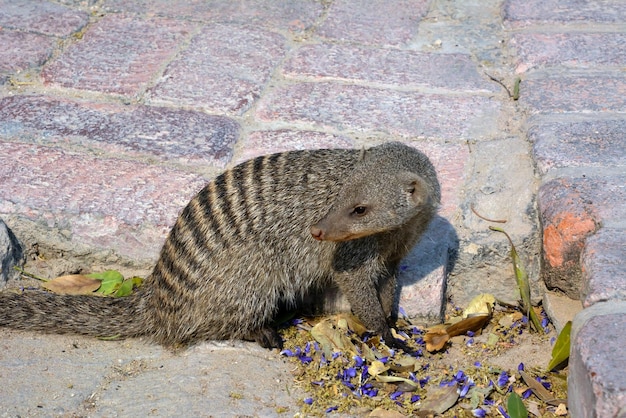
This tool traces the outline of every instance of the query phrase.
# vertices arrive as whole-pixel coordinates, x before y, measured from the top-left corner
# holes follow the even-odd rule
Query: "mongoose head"
[[[428,222],[435,212],[438,205],[438,201],[430,185],[418,174],[407,171],[402,171],[391,174],[377,173],[377,177],[373,182],[371,178],[366,178],[358,182],[347,182],[326,216],[310,228],[311,235],[317,240],[336,241],[344,241],[356,239],[375,234],[399,229],[409,221],[420,216],[424,216],[424,222]]]

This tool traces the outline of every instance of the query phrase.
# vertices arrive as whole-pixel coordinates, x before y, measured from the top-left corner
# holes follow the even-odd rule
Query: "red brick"
[[[113,104],[101,104],[37,96],[10,96],[0,100],[0,139],[41,143],[48,146],[53,145],[74,149],[92,150],[109,155],[138,159],[146,159],[179,164],[205,171],[207,167],[224,167],[231,159],[234,145],[238,137],[238,124],[232,120],[221,116],[212,116],[199,112],[138,105],[125,106]]]
[[[612,23],[619,24],[626,21],[626,4],[621,0],[604,0],[600,1],[594,0],[507,0],[503,7],[505,22],[514,26],[542,23],[546,24],[551,23]]]
[[[561,178],[549,181],[540,187],[538,201],[543,229],[544,278],[548,287],[562,289],[570,298],[579,299],[582,286],[580,255],[584,247],[586,238],[597,230],[600,224],[607,225],[619,224],[626,216],[626,191],[623,186],[626,182],[626,176],[608,176],[601,178]]]
[[[130,259],[140,260],[155,258],[168,230],[172,225],[178,213],[206,181],[200,176],[165,167],[159,167],[133,161],[74,153],[51,147],[28,144],[0,142],[0,217],[15,216],[45,225],[52,230],[60,229],[69,231],[68,241],[75,245],[85,245],[93,249],[113,250]]]
[[[521,73],[534,68],[550,67],[555,65],[576,68],[595,68],[601,65],[605,66],[622,67],[626,64],[626,49],[622,46],[626,44],[626,34],[622,33],[558,33],[548,32],[546,33],[515,33],[511,39],[511,46],[516,49],[517,54],[516,61],[517,65],[516,72]]]
[[[626,132],[626,120],[620,119],[618,120],[596,120],[577,122],[555,122],[547,123],[531,121],[531,127],[528,132],[528,138],[533,144],[534,159],[541,174],[545,174],[554,169],[574,167],[626,167],[626,150],[624,146],[624,132]]]
[[[23,31],[36,32],[47,35],[51,35],[61,37],[65,37],[78,30],[88,23],[89,17],[86,12],[69,8],[52,2],[36,0],[0,0],[0,28],[18,29]]]
[[[33,67],[42,65],[51,55],[55,44],[55,40],[49,37],[35,34],[0,29],[0,45],[3,45],[0,49],[0,72],[18,72]]]
[[[336,44],[315,44],[301,47],[285,65],[283,72],[288,77],[297,78],[305,76],[317,79],[331,78],[352,81],[364,81],[410,88],[421,87],[434,87],[454,90],[491,92],[496,91],[495,84],[481,77],[469,56],[461,54],[448,54],[426,53],[394,49],[375,49],[352,45]]]
[[[120,0],[106,0],[103,6],[105,10],[118,12],[122,11],[142,14],[165,16],[178,18],[182,17],[200,21],[223,23],[235,23],[283,29],[298,33],[309,30],[323,13],[323,5],[319,2],[312,0],[301,0],[294,2],[269,2],[265,0],[243,0],[239,1],[225,0],[219,0],[208,2],[203,1],[173,0],[153,0],[144,2]]]
[[[418,25],[423,16],[427,13],[430,0],[419,0],[415,1],[403,0],[391,2],[379,0],[365,2],[357,0],[336,0],[331,3],[326,20],[321,25],[317,32],[321,36],[338,40],[369,44],[398,45],[406,43],[417,33]]]
[[[160,82],[147,94],[152,103],[183,104],[203,109],[210,112],[240,115],[247,110],[260,95],[264,85],[269,79],[274,68],[283,58],[286,51],[284,46],[285,40],[281,35],[260,30],[228,25],[213,25],[203,28],[202,32],[193,39],[189,48],[167,68]]]
[[[155,18],[145,20],[114,15],[108,15],[88,29],[81,40],[68,47],[64,53],[44,68],[42,76],[46,83],[58,86],[133,96],[138,94],[146,87],[194,29],[193,24],[171,20]]]
[[[623,76],[601,75],[590,75],[580,76],[555,74],[555,76],[549,78],[524,80],[521,85],[520,103],[525,105],[534,113],[542,113],[547,112],[554,113],[577,112],[591,111],[596,112],[622,112],[626,102],[626,80]]]
[[[582,298],[584,306],[588,307],[598,302],[626,300],[626,244],[626,229],[611,229],[603,228],[586,240],[585,247],[581,257],[582,263],[583,279]]]
[[[335,129],[341,131],[350,130],[360,132],[372,131],[409,137],[466,138],[495,135],[498,131],[496,121],[499,115],[500,104],[496,100],[480,96],[451,96],[380,89],[351,85],[343,85],[332,83],[302,83],[269,90],[260,101],[257,110],[257,117],[263,121],[312,124],[314,126]]]

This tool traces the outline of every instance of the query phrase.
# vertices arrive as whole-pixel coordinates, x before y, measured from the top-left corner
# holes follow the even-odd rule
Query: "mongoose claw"
[[[275,328],[265,327],[251,333],[251,339],[258,343],[261,347],[269,349],[275,348],[282,349],[283,347],[283,341]]]

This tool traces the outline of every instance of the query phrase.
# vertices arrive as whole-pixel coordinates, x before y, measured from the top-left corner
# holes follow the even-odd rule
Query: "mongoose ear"
[[[424,198],[428,195],[425,192],[426,185],[425,187],[424,181],[420,176],[414,173],[410,172],[405,172],[400,175],[403,179],[402,183],[406,194],[408,199],[416,206],[422,205],[424,202]]]

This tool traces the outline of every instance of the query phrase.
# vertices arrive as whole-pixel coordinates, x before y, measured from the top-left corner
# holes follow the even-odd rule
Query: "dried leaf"
[[[100,281],[83,275],[76,274],[72,275],[61,276],[49,281],[43,283],[41,286],[55,293],[65,295],[84,295],[91,294],[100,287],[101,283]]]
[[[441,350],[449,339],[455,336],[464,335],[469,331],[478,331],[488,323],[492,315],[477,315],[462,320],[443,329],[436,327],[429,329],[423,338],[426,344],[426,349],[430,352]]]
[[[369,414],[369,417],[382,418],[402,418],[406,417],[406,416],[397,411],[387,410],[379,407],[375,409]]]
[[[463,318],[467,318],[468,316],[472,316],[476,314],[480,314],[491,315],[493,306],[494,306],[496,301],[494,296],[491,294],[480,294],[472,299],[466,308],[463,313]]]
[[[330,358],[334,350],[345,352],[357,352],[356,348],[343,331],[334,326],[337,321],[337,317],[331,317],[321,321],[311,329],[311,335],[321,346],[327,359]]]
[[[570,349],[570,337],[572,322],[568,321],[561,331],[557,339],[552,351],[552,357],[550,361],[548,366],[548,370],[551,371],[561,365],[565,364],[569,357]]]
[[[419,387],[418,383],[408,379],[396,376],[395,376],[376,375],[378,376],[375,377],[377,381],[385,383],[402,383],[409,386],[411,391],[417,390]]]
[[[423,410],[432,410],[439,414],[441,414],[455,405],[459,397],[456,385],[451,386],[431,387],[427,390],[427,399],[422,403],[421,408]]]
[[[524,371],[520,371],[520,375],[521,375],[524,381],[533,391],[538,398],[544,402],[548,403],[554,400],[555,398],[552,393],[549,392],[541,383],[537,381]]]
[[[389,370],[389,367],[385,365],[385,364],[378,360],[374,360],[371,364],[368,369],[368,373],[372,376],[376,376]]]
[[[447,333],[445,328],[439,328],[430,330],[424,335],[423,339],[426,344],[426,348],[429,352],[438,351],[442,349],[448,341],[450,337]]]
[[[511,418],[528,418],[528,412],[522,400],[518,394],[513,391],[509,396],[507,402],[507,411]]]

